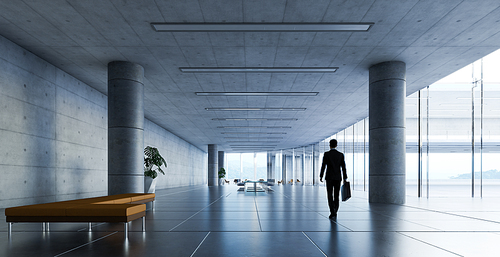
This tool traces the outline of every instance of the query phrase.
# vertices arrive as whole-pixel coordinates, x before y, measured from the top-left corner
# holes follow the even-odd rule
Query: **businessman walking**
[[[328,203],[330,211],[329,219],[335,219],[337,216],[337,212],[339,208],[339,196],[342,179],[345,183],[347,179],[347,174],[344,156],[344,154],[340,152],[335,149],[338,143],[336,139],[331,139],[329,145],[330,143],[330,151],[324,153],[321,170],[320,177],[320,181],[323,182],[323,176],[325,175]],[[325,165],[326,167],[326,176],[325,173]]]

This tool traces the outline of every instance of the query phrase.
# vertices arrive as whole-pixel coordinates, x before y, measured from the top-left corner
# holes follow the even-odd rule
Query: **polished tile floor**
[[[12,237],[8,238],[6,222],[0,222],[0,256],[155,256],[358,256],[500,256],[500,198],[450,198],[420,199],[408,196],[406,205],[369,204],[365,192],[353,191],[353,198],[341,204],[337,221],[333,222],[327,218],[329,214],[326,199],[325,186],[274,186],[275,191],[270,193],[252,193],[238,192],[236,186],[207,187],[203,186],[192,188],[186,187],[157,191],[157,199],[154,210],[148,210],[146,232],[141,232],[141,220],[132,222],[128,240],[124,239],[123,224],[94,224],[92,232],[88,232],[86,224],[52,223],[49,232],[41,232],[41,224],[14,224]]]

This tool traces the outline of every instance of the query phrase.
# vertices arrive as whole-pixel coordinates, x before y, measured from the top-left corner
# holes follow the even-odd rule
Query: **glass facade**
[[[496,71],[500,65],[500,50],[489,55],[437,82],[408,96],[406,100],[406,173],[407,195],[422,197],[444,197],[448,196],[481,197],[500,197],[500,121],[500,73]],[[267,156],[274,161],[259,160],[260,166],[254,163],[254,168],[270,165],[266,174],[255,172],[255,178],[272,177],[289,185],[324,185],[318,181],[323,153],[329,150],[329,141],[334,138],[339,142],[338,150],[344,153],[349,177],[353,190],[368,191],[368,146],[369,142],[368,131],[369,118],[366,118],[332,136],[312,145],[291,149],[268,152]],[[257,160],[257,154],[227,154],[228,163],[240,163],[240,169],[233,172],[232,168],[238,165],[229,166],[229,177],[238,177],[244,179],[251,173],[243,170],[243,159]]]

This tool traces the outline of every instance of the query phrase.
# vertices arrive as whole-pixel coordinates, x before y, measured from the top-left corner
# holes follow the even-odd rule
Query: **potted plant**
[[[218,172],[219,184],[219,185],[223,185],[225,181],[226,172],[224,168],[222,167],[221,167]]]
[[[145,186],[145,192],[150,193],[155,193],[156,180],[158,173],[165,174],[161,167],[163,164],[167,169],[167,163],[163,157],[160,154],[158,149],[150,146],[147,146],[144,150],[144,164]]]

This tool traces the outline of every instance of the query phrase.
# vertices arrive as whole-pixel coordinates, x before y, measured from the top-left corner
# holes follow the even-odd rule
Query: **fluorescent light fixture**
[[[278,145],[230,145],[230,147],[238,147],[242,148],[244,147],[248,148],[263,147],[275,147]]]
[[[283,137],[246,137],[249,139],[261,139],[259,140],[266,139],[273,139],[271,140],[283,139]],[[239,137],[224,137],[224,139],[240,139],[240,140],[243,138]]]
[[[482,99],[487,100],[500,100],[500,98],[498,97],[485,97]],[[470,97],[466,98],[468,97],[458,97],[455,99],[462,100],[472,100],[472,98]],[[480,97],[475,97],[475,100],[480,100]]]
[[[226,143],[238,143],[251,144],[249,145],[254,144],[264,144],[262,143],[275,144],[280,143],[280,141],[226,141]]]
[[[430,109],[430,111],[435,112],[448,112],[463,111],[470,111],[472,110],[460,109]]]
[[[196,92],[195,94],[199,96],[317,96],[319,92]]]
[[[295,118],[214,118],[211,120],[224,121],[296,121],[299,119]]]
[[[465,107],[466,108],[471,106],[466,104],[467,103],[461,104],[450,104],[442,103],[444,104],[439,104],[440,106],[455,107],[463,107],[461,108]]]
[[[305,108],[257,108],[259,107],[253,108],[246,108],[234,107],[230,107],[228,108],[204,108],[208,111],[304,111],[307,109]]]
[[[237,129],[244,128],[242,129],[248,128],[252,129],[263,128],[267,128],[271,129],[278,128],[276,129],[292,128],[289,126],[220,126],[216,128],[225,129]]]
[[[282,132],[221,132],[221,134],[286,134],[288,133]]]
[[[236,149],[260,149],[264,148],[269,149],[267,148],[273,149],[277,147],[273,146],[249,146],[251,147],[243,146],[231,146],[231,148]]]
[[[186,73],[333,73],[337,71],[339,67],[179,67],[180,71]]]
[[[155,23],[151,23],[151,25],[156,32],[365,32],[369,30],[374,23],[368,22],[370,23]]]

